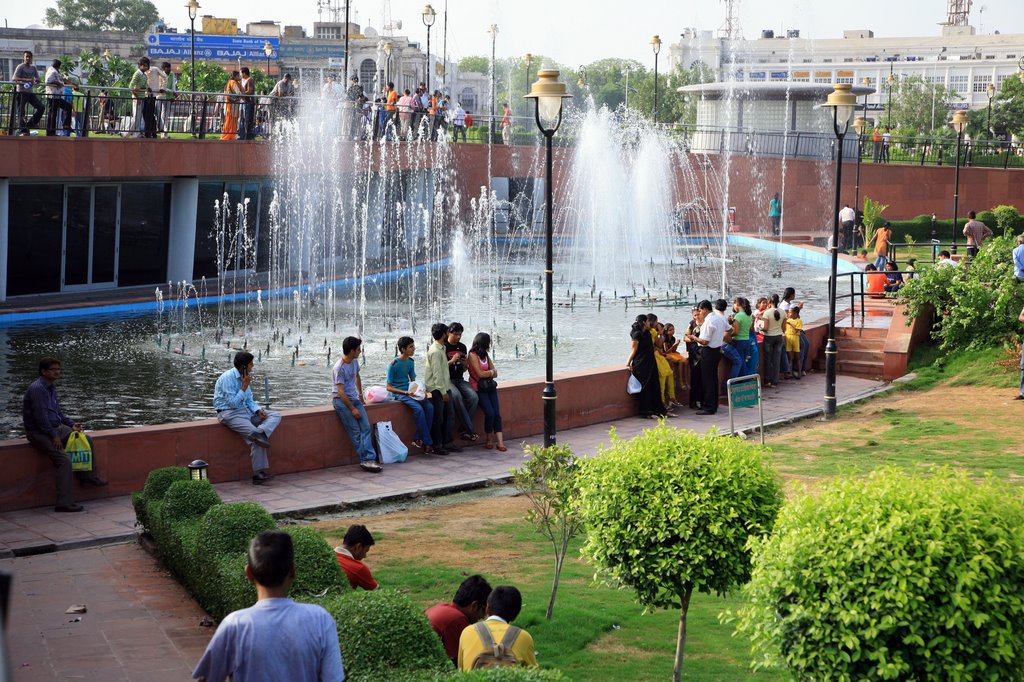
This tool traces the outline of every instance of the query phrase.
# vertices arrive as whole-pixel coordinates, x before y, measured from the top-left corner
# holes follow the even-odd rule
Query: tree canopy
[[[47,8],[45,14],[45,21],[48,26],[63,28],[67,30],[96,31],[115,30],[137,32],[144,32],[151,26],[161,20],[156,6],[148,0],[56,0],[55,6]]]
[[[941,84],[927,82],[923,77],[916,75],[900,78],[893,91],[890,104],[893,126],[918,135],[929,136],[938,131],[944,131],[948,128],[947,123],[951,103],[962,99],[960,95]],[[882,124],[888,124],[888,114],[882,114]]]

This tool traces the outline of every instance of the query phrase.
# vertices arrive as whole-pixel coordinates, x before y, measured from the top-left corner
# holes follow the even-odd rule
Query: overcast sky
[[[520,56],[528,52],[550,56],[567,65],[585,64],[603,57],[626,57],[648,62],[653,60],[649,43],[652,34],[659,34],[664,42],[673,42],[686,26],[715,31],[724,23],[725,5],[721,0],[663,0],[628,2],[598,0],[448,0],[448,58],[490,53],[491,40],[486,28],[493,22],[499,26],[496,48],[498,57]],[[862,4],[863,11],[856,11],[856,4],[818,0],[745,0],[737,4],[744,37],[759,37],[761,29],[800,29],[802,37],[823,38],[840,37],[843,29],[872,29],[877,37],[930,36],[939,35],[939,23],[946,18],[945,0],[908,0],[876,4],[877,11],[868,10],[872,3]],[[201,0],[200,14],[238,18],[240,27],[249,21],[267,19],[302,25],[310,32],[317,17],[317,0]],[[425,43],[426,31],[421,19],[424,0],[350,0],[354,22],[381,30],[386,21],[402,21],[403,28],[394,32]],[[980,33],[1024,33],[1023,0],[975,0],[970,21]],[[44,8],[55,3],[51,0],[22,2],[4,1],[0,14],[10,28],[42,23]],[[170,27],[188,28],[185,0],[154,0],[161,15]],[[432,53],[440,50],[445,0],[432,0],[438,17],[431,34]],[[345,0],[332,0],[343,8]]]

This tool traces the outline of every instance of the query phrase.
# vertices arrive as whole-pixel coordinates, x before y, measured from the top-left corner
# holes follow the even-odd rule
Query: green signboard
[[[729,386],[729,396],[731,404],[735,407],[753,407],[757,405],[759,401],[759,393],[757,380],[732,383]]]

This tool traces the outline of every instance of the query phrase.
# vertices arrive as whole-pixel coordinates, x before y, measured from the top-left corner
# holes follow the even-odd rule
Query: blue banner
[[[327,59],[332,57],[343,58],[345,53],[343,44],[299,44],[292,42],[283,42],[280,47],[281,57],[284,59]]]
[[[279,59],[280,39],[255,36],[232,36],[195,34],[195,58],[216,61],[227,61],[239,59],[250,60],[266,60],[267,56],[263,49],[268,40],[273,50],[269,59]],[[192,35],[185,33],[160,33],[146,35],[148,55],[151,58],[174,58],[187,59],[191,57]]]

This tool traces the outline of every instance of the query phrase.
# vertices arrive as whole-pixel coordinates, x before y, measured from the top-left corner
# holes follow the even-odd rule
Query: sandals
[[[460,436],[462,440],[471,442],[475,442],[479,440],[479,436],[475,433],[469,432],[463,432]]]
[[[492,449],[494,448],[494,444],[489,442],[487,443],[485,443],[484,447],[487,449]]]
[[[496,448],[499,452],[505,452],[507,451],[507,447],[503,445],[497,445]]]

